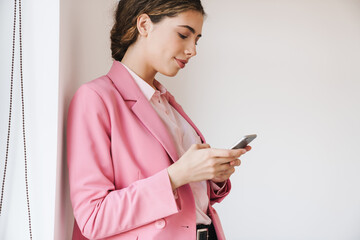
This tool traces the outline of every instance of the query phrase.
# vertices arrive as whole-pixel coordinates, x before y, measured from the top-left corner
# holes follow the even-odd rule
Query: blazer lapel
[[[118,90],[125,101],[135,101],[131,108],[133,112],[144,125],[151,133],[162,145],[167,152],[170,157],[174,162],[178,160],[179,156],[178,156],[174,142],[164,123],[163,122],[139,88],[135,81],[123,65],[119,61],[114,61],[112,66],[107,76],[111,79],[115,86]]]
[[[154,136],[163,146],[173,161],[177,161],[179,157],[176,150],[174,141],[165,125],[161,119],[148,101],[145,97],[139,98],[137,102],[133,105],[132,110],[147,128]]]
[[[195,130],[200,137],[203,143],[206,143],[205,139],[201,132],[200,131],[184,111],[182,107],[176,101],[173,95],[171,95],[168,91],[169,95],[169,102],[180,114]]]

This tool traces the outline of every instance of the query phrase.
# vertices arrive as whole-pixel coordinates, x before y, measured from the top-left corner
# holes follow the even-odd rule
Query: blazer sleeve
[[[103,100],[95,90],[85,84],[79,88],[71,101],[68,114],[67,139],[67,157],[69,173],[70,196],[76,221],[83,235],[88,238],[93,239],[105,238],[125,232],[179,212],[168,175],[167,168],[150,177],[136,181],[124,189],[115,189],[114,180],[114,172],[111,154],[111,124],[108,112]]]
[[[210,204],[212,205],[215,203],[220,203],[229,193],[231,189],[231,183],[229,179],[224,183],[225,184],[221,187],[217,186],[218,185],[210,180],[209,179],[210,193]]]

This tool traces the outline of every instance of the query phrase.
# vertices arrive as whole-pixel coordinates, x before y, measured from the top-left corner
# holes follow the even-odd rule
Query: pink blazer
[[[120,62],[114,61],[108,74],[83,85],[78,89],[71,102],[68,114],[67,141],[67,156],[69,172],[70,193],[75,219],[73,235],[73,239],[78,240],[82,239],[157,240],[196,240],[196,223],[195,204],[191,189],[188,184],[178,188],[178,199],[174,197],[167,171],[167,167],[179,159],[173,141],[165,126],[149,102],[142,93],[134,80]],[[222,200],[229,192],[232,185],[228,179],[225,189],[217,195],[208,181],[208,195],[210,199],[209,215],[213,221],[219,240],[225,239],[218,215],[211,205]],[[205,139],[171,94],[169,103],[193,126],[205,144]]]

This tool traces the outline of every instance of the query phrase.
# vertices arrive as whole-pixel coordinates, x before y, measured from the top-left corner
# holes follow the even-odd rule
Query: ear
[[[150,18],[146,13],[139,15],[137,19],[137,28],[140,36],[142,36],[146,37],[148,35],[152,28],[153,24]]]

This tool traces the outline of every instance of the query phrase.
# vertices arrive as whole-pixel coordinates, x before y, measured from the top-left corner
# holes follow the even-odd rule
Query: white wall
[[[23,43],[23,62],[26,130],[27,142],[28,174],[33,239],[52,239],[54,233],[55,199],[57,128],[58,77],[59,51],[59,14],[58,1],[35,0],[35,1],[23,1],[22,7]],[[13,98],[13,117],[10,147],[3,210],[0,220],[0,239],[29,239],[24,173],[24,164],[22,138],[21,101],[20,95],[19,52],[17,47]],[[11,62],[13,13],[13,1],[0,1],[0,118],[0,163],[1,183],[4,165],[7,133]],[[20,43],[17,35],[16,42]]]
[[[107,73],[112,63],[110,47],[110,31],[112,24],[112,15],[117,2],[112,0],[108,1],[88,0],[75,1],[67,0],[62,0],[60,4],[60,70],[59,95],[58,156],[56,209],[55,232],[55,239],[62,240],[71,238],[73,226],[73,219],[72,208],[69,197],[68,174],[66,160],[66,130],[67,112],[70,101],[77,88],[83,83],[89,81]]]
[[[255,133],[259,135],[252,145],[254,149],[242,158],[242,164],[232,178],[233,188],[231,194],[217,206],[228,240],[326,239],[333,240],[360,239],[360,194],[358,189],[360,164],[356,149],[360,132],[359,92],[360,88],[360,2],[347,0],[279,1],[205,0],[203,4],[208,15],[203,28],[203,38],[199,41],[198,54],[175,78],[157,77],[173,94],[201,130],[212,147],[228,147],[244,134]],[[25,88],[30,190],[34,239],[70,239],[73,221],[69,199],[65,153],[65,129],[67,107],[73,94],[80,84],[107,73],[111,63],[109,39],[113,6],[118,1],[71,1],[49,2],[37,0],[31,3],[23,2]],[[14,118],[4,211],[0,219],[0,239],[28,239],[26,203],[24,192],[21,125],[19,97],[19,84],[14,89]],[[12,4],[1,1],[0,6],[1,25],[0,46],[0,157],[0,173],[2,173],[6,142],[10,72],[12,21]]]
[[[204,4],[208,17],[203,26],[203,37],[198,44],[198,54],[175,79],[161,78],[162,82],[170,89],[201,130],[212,147],[228,147],[244,134],[257,133],[258,137],[252,144],[253,150],[242,158],[242,164],[231,178],[233,183],[232,193],[217,207],[228,239],[259,240],[301,239],[312,240],[324,239],[331,240],[340,240],[360,239],[360,205],[359,176],[360,164],[358,150],[360,131],[360,2],[347,0],[281,1],[240,0],[226,1],[205,0]]]

